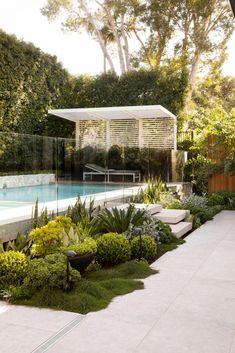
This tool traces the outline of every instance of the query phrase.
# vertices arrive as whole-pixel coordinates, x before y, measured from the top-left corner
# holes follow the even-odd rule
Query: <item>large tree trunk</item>
[[[95,21],[91,13],[90,13],[83,0],[79,0],[79,2],[84,11],[89,19],[93,27],[98,41],[104,56],[104,58],[106,58],[109,64],[111,71],[115,72],[115,68],[110,55],[109,54],[105,43],[102,37],[102,34],[97,26]]]
[[[198,48],[195,52],[192,64],[189,80],[189,88],[186,100],[186,108],[188,109],[196,84],[196,78],[201,57],[201,52]]]
[[[153,68],[153,66],[150,59],[148,52],[144,43],[136,30],[137,29],[133,29],[133,31],[137,39],[141,45],[142,48],[145,54],[145,56],[150,68]]]
[[[123,53],[123,52],[120,35],[119,35],[116,24],[111,13],[107,7],[104,8],[104,9],[108,17],[110,28],[114,36],[117,47],[118,54],[120,65],[121,72],[123,75],[126,71],[124,58]]]
[[[125,31],[124,24],[124,16],[122,16],[121,21],[121,31],[124,42],[123,49],[125,57],[126,71],[130,71],[131,69],[130,59],[129,46],[128,39]]]

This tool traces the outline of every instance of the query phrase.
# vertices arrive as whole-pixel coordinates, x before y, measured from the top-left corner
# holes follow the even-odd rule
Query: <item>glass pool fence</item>
[[[78,194],[82,197],[88,199],[93,195],[97,201],[104,204],[109,202],[124,201],[128,197],[137,193],[141,185],[151,178],[160,178],[167,183],[183,181],[183,171],[187,155],[184,151],[159,150],[146,147],[142,148],[114,145],[109,148],[102,148],[94,142],[88,146],[79,147],[79,141],[72,139],[19,134],[1,132],[0,137],[0,240],[6,229],[10,224],[23,222],[31,217],[37,199],[40,206],[57,213],[63,212],[70,204],[74,204]]]

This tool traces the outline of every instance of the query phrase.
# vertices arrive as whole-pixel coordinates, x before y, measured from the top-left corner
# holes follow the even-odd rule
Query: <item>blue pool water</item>
[[[105,192],[108,191],[119,190],[123,188],[123,185],[115,185],[93,184],[58,184],[58,192],[55,184],[51,184],[47,185],[43,185],[23,187],[0,189],[0,210],[6,209],[14,207],[18,207],[33,203],[33,205],[38,197],[39,202],[47,202],[51,201],[60,200],[77,197],[78,193],[81,197],[82,196]]]

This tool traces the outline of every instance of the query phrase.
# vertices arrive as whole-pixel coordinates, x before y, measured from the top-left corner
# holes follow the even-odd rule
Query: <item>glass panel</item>
[[[102,205],[106,204],[110,207],[127,201],[138,192],[140,184],[147,181],[151,177],[161,177],[164,182],[182,182],[184,166],[187,156],[185,151],[162,150],[148,147],[140,148],[135,146],[115,144],[107,148],[99,140],[94,138],[92,145],[81,145],[81,140],[35,136],[11,133],[0,133],[0,240],[5,241],[14,238],[18,231],[23,231],[32,227],[32,219],[33,209],[37,199],[39,212],[43,209],[47,208],[49,214],[64,212],[70,205],[74,204],[78,194],[85,199],[90,199],[89,195],[96,195],[96,201]],[[103,126],[99,125],[104,130]]]
[[[4,242],[15,237],[17,232],[24,231],[31,228],[33,220],[32,216],[36,201],[38,201],[38,207],[39,213],[49,202],[55,202],[57,197],[55,142],[54,138],[27,135],[11,133],[0,133],[0,240]]]

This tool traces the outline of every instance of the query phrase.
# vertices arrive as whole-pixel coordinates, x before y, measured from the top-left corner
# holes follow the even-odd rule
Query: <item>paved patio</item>
[[[192,353],[235,353],[235,211],[224,211],[188,236],[186,243],[174,251],[166,254],[152,265],[161,272],[144,280],[146,288],[121,297],[117,297],[108,308],[102,311],[84,316],[75,313],[63,312],[34,308],[9,306],[1,301],[0,308],[0,353],[39,353],[43,352],[56,353]]]

